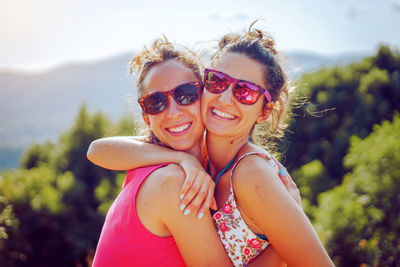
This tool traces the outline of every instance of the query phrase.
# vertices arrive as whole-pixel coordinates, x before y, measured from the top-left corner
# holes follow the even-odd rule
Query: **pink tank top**
[[[139,219],[136,210],[136,196],[139,188],[143,181],[155,170],[166,165],[168,163],[159,165],[134,169],[127,172],[126,177],[121,192],[114,201],[107,214],[101,233],[93,263],[93,267],[111,266],[185,266],[185,265],[174,240],[172,237],[160,237],[153,234],[144,227]]]

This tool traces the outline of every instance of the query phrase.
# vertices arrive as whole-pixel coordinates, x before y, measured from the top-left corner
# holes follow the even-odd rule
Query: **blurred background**
[[[221,35],[246,29],[256,19],[260,19],[256,26],[269,32],[274,38],[278,48],[285,56],[285,67],[291,79],[298,87],[298,95],[308,100],[307,104],[293,109],[294,114],[280,148],[280,157],[300,188],[304,208],[330,255],[337,266],[400,266],[400,103],[400,0],[373,1],[369,0],[276,1],[206,0],[195,2],[184,1],[70,0],[0,0],[0,266],[90,266],[106,212],[120,189],[125,174],[96,167],[85,158],[90,141],[105,136],[138,134],[142,126],[139,120],[135,85],[128,73],[128,63],[138,50],[163,34],[172,40],[205,53],[214,46]]]

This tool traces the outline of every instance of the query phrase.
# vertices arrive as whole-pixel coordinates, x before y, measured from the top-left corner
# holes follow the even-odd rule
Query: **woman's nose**
[[[234,85],[234,83],[231,83],[227,89],[228,90],[226,90],[220,94],[219,99],[219,101],[222,103],[220,104],[231,105],[233,102],[233,96],[232,92]]]
[[[169,106],[167,110],[167,114],[168,118],[177,118],[182,115],[183,109],[182,111],[182,106],[177,103],[173,98],[172,96],[169,96]]]

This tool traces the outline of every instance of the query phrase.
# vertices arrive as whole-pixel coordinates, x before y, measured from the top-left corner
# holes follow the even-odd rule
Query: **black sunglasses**
[[[169,91],[165,92],[157,92],[150,94],[138,99],[138,101],[143,111],[147,114],[154,115],[160,113],[165,110],[168,106],[168,95],[171,95],[176,102],[180,105],[190,105],[194,103],[199,99],[202,86],[202,82],[188,82],[190,83],[185,83],[178,86]]]

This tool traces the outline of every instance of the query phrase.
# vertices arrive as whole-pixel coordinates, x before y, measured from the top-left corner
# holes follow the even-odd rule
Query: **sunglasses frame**
[[[191,82],[183,83],[166,92],[155,92],[142,97],[138,99],[138,102],[141,107],[143,112],[149,115],[156,115],[162,112],[166,109],[167,109],[169,104],[168,95],[169,95],[173,98],[176,103],[182,106],[188,106],[193,104],[199,100],[201,95],[202,89],[202,84],[203,83],[195,81],[197,82]],[[175,98],[173,94],[178,87],[189,84],[190,84],[195,86],[197,90],[198,98],[193,102],[189,104],[182,104],[178,102]],[[146,99],[156,94],[160,94],[166,96],[167,101],[166,106],[164,109],[158,112],[153,114],[148,112],[144,104],[145,99]]]
[[[236,86],[237,83],[241,82],[248,83],[256,87],[259,91],[259,93],[256,100],[252,103],[244,103],[237,98],[234,92],[232,92],[232,93],[236,100],[242,104],[248,105],[252,105],[256,103],[261,95],[264,95],[267,101],[267,103],[271,102],[272,99],[270,94],[267,89],[261,86],[256,84],[249,81],[237,79],[232,77],[225,73],[217,70],[206,68],[204,71],[204,88],[209,92],[215,94],[220,94],[227,90],[230,86],[230,84],[234,84],[232,90],[235,90]],[[209,73],[212,72],[220,74],[227,78],[229,85],[220,92],[219,93],[211,92],[206,86],[206,78],[208,73]],[[249,90],[253,90],[249,88]]]

